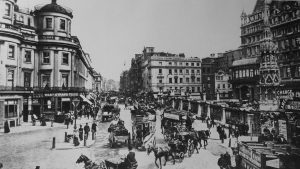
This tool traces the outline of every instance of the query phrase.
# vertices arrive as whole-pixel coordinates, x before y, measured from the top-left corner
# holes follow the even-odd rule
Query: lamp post
[[[74,125],[74,129],[77,129],[77,123],[76,125],[77,115],[77,107],[79,103],[79,99],[78,98],[74,98],[76,99],[73,99],[74,111],[75,120]]]

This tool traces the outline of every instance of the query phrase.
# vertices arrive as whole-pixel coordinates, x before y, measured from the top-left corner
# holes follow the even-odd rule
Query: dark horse
[[[84,165],[85,169],[106,169],[106,167],[105,163],[102,163],[99,165],[93,162],[86,156],[82,154],[77,160],[76,163],[80,163],[84,162],[85,166]]]
[[[170,148],[168,147],[165,149],[152,146],[147,148],[147,152],[148,156],[153,150],[155,157],[155,163],[158,168],[162,169],[161,158],[163,157],[165,158],[165,162],[164,165],[165,167],[167,160],[168,162],[168,157],[171,156],[173,160],[173,164],[175,164],[175,159],[173,153],[172,153]],[[160,166],[158,166],[157,162],[157,158],[158,160],[159,158]]]

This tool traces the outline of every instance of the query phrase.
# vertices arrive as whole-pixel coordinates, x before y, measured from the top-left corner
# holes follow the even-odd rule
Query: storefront
[[[23,109],[23,96],[19,95],[2,95],[4,96],[0,96],[0,128],[3,128],[4,126],[5,121],[8,121],[9,127],[14,127],[20,125],[20,119]]]
[[[39,116],[43,115],[48,119],[54,119],[54,115],[59,115],[67,113],[69,113],[73,110],[72,101],[75,97],[79,99],[81,93],[71,92],[56,92],[50,93],[45,92],[41,93],[36,92],[33,94],[32,101],[32,113],[35,114],[39,117]]]

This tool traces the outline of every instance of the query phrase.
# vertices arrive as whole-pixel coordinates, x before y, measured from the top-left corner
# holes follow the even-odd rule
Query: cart
[[[125,161],[125,157],[123,156],[117,156],[117,157],[106,159],[105,161],[107,169],[124,169],[126,168]]]
[[[128,144],[129,137],[129,133],[127,129],[125,128],[124,124],[115,124],[117,125],[111,124],[111,125],[108,130],[109,134],[109,140],[108,138],[111,149],[112,148],[117,144]]]
[[[191,156],[194,152],[194,145],[192,141],[191,136],[192,133],[190,132],[182,131],[184,132],[179,132],[178,134],[179,140],[181,140],[183,144],[184,144],[186,148],[185,151],[186,149],[185,153],[188,153],[188,157],[192,157]]]

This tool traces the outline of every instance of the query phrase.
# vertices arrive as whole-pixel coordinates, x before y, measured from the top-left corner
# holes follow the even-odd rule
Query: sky
[[[101,73],[104,78],[118,80],[122,71],[130,67],[131,58],[136,54],[141,52],[145,46],[155,47],[155,51],[160,52],[162,51],[176,54],[184,52],[186,57],[197,57],[201,58],[209,56],[212,53],[218,53],[236,49],[240,46],[240,15],[243,10],[247,13],[251,13],[257,0],[57,0],[58,4],[69,7],[73,10],[74,17],[72,21],[72,35],[79,37],[84,51],[90,54],[93,63],[92,64],[97,72]],[[48,4],[52,0],[18,0],[18,4],[20,8],[28,8],[33,9],[35,5],[44,4]]]

